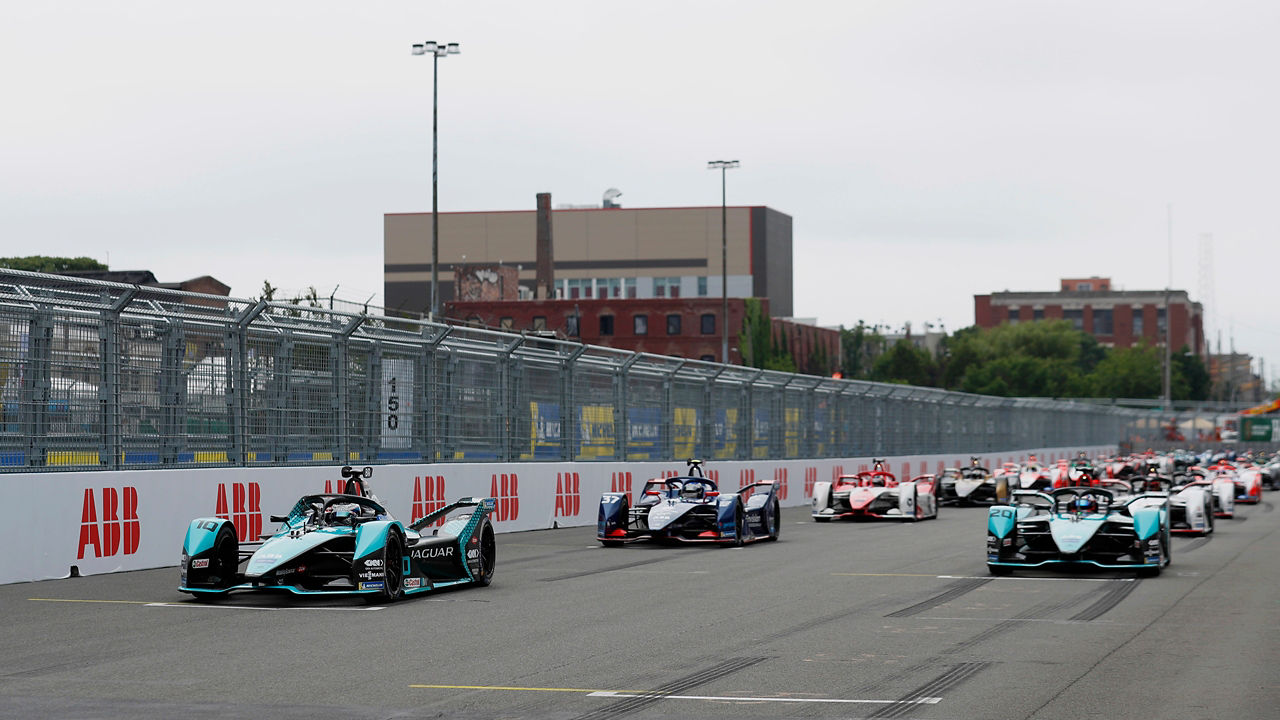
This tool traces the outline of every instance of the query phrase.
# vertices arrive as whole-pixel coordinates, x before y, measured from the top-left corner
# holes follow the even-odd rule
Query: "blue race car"
[[[1007,575],[1017,568],[1069,565],[1081,565],[1109,569],[1136,569],[1140,575],[1156,576],[1171,562],[1169,498],[1167,494],[1145,493],[1121,498],[1112,489],[1090,486],[1068,486],[1047,492],[1015,491],[1010,504],[993,506],[988,510],[987,565],[993,575]]]
[[[606,547],[617,547],[629,542],[642,539],[739,546],[760,540],[777,540],[780,528],[780,503],[776,485],[770,481],[752,483],[732,493],[721,494],[718,485],[703,472],[700,460],[691,459],[687,476],[649,479],[633,507],[628,493],[604,493],[601,498],[598,520],[597,538]]]
[[[214,600],[240,590],[270,590],[312,595],[353,594],[384,602],[438,588],[467,584],[489,586],[494,575],[496,555],[494,531],[489,516],[495,506],[495,498],[465,498],[439,509],[406,526],[393,518],[363,482],[372,475],[372,467],[361,470],[343,467],[344,492],[302,496],[286,516],[271,516],[271,522],[282,523],[276,533],[258,538],[239,538],[233,522],[222,518],[199,518],[191,521],[184,539],[179,590],[193,595],[197,600]],[[443,518],[447,518],[437,529],[426,530]],[[449,513],[464,508],[470,510],[448,517]]]

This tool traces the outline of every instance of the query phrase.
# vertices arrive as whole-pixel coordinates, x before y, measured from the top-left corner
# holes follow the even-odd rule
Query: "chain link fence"
[[[280,303],[268,303],[0,269],[0,472],[361,463],[397,463],[708,459],[772,459],[981,452],[1023,448],[1151,442],[1166,421],[1156,412],[1061,401],[986,397],[924,388],[790,374],[621,351],[560,340]]]

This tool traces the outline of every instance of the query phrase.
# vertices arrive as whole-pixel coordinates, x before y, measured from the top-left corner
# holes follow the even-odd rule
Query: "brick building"
[[[1043,319],[1066,319],[1078,329],[1091,334],[1103,345],[1128,348],[1145,340],[1153,345],[1163,345],[1166,321],[1166,302],[1168,306],[1169,333],[1174,351],[1185,346],[1198,356],[1205,357],[1207,352],[1203,327],[1203,309],[1200,303],[1191,301],[1186,290],[1117,291],[1111,289],[1111,279],[1094,277],[1085,279],[1062,279],[1061,290],[1054,292],[1006,291],[974,296],[976,326],[989,329],[1004,323],[1028,322]]]

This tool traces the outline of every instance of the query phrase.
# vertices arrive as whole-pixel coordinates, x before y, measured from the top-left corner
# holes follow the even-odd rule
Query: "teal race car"
[[[1144,493],[1133,495],[1119,495],[1112,489],[1094,486],[1068,486],[1047,492],[1015,491],[1009,504],[995,505],[988,509],[987,564],[992,575],[1007,575],[1017,568],[1068,566],[1089,566],[1106,569],[1134,569],[1141,575],[1154,576],[1171,563],[1169,497],[1164,493]]]
[[[373,601],[386,602],[435,589],[468,584],[487,586],[493,581],[496,557],[495,535],[489,516],[495,508],[495,498],[464,498],[443,507],[406,526],[394,518],[367,487],[372,468],[360,470],[343,467],[344,492],[302,496],[286,516],[271,516],[280,529],[259,538],[240,538],[232,521],[222,518],[198,518],[190,522],[183,544],[179,590],[202,600],[215,600],[235,591],[281,591],[304,595],[362,595]]]

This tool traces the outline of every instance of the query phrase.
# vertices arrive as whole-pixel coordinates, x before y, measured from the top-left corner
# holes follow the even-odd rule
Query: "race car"
[[[1065,565],[1090,566],[1108,569],[1135,569],[1142,575],[1158,575],[1171,561],[1168,497],[1144,493],[1119,501],[1110,489],[1086,486],[1055,489],[1049,492],[1014,491],[1012,504],[992,506],[988,511],[987,550],[987,567],[993,575],[1007,575],[1015,569]]]
[[[205,601],[220,599],[234,591],[282,591],[302,595],[364,595],[368,600],[385,602],[439,588],[468,584],[487,586],[493,581],[496,555],[494,531],[489,517],[495,506],[495,498],[464,498],[435,511],[406,526],[393,518],[364,482],[373,475],[370,467],[358,470],[343,466],[344,492],[302,496],[286,516],[271,516],[271,521],[281,525],[274,533],[256,538],[240,538],[232,521],[222,518],[198,518],[190,522],[183,544],[179,590]],[[443,517],[444,524],[428,530]]]
[[[1038,460],[1033,453],[1028,461],[1019,467],[1017,473],[1018,478],[1017,487],[1023,489],[1033,489],[1037,490],[1048,489],[1051,484],[1050,472]]]
[[[718,544],[722,546],[737,546],[761,540],[778,540],[780,528],[780,501],[777,487],[771,480],[749,484],[732,493],[722,494],[716,482],[706,476],[700,460],[690,459],[685,476],[649,479],[633,507],[628,493],[606,492],[601,497],[596,538],[606,547],[618,547],[637,540],[647,540]]]
[[[1173,486],[1171,490],[1175,495],[1185,488],[1199,487],[1210,495],[1212,512],[1216,518],[1233,518],[1236,493],[1233,477],[1215,474],[1211,475],[1200,467],[1194,466],[1184,472],[1175,474],[1172,479]]]
[[[894,474],[885,469],[885,461],[877,459],[873,461],[873,469],[852,475],[840,475],[835,482],[819,482],[814,484],[812,504],[812,517],[817,523],[839,518],[862,519],[897,519],[907,521],[936,518],[938,511],[938,483],[934,475],[923,475],[906,482],[899,482]]]
[[[1170,533],[1208,535],[1214,532],[1215,527],[1213,507],[1214,501],[1210,486],[1196,484],[1174,487],[1171,480],[1155,473],[1153,467],[1145,476],[1132,476],[1129,483],[1135,493],[1167,496],[1169,505]]]
[[[949,468],[936,478],[939,490],[938,505],[989,505],[1008,501],[1009,483],[1007,477],[995,478],[990,469],[981,465],[979,459],[974,456],[969,466],[962,468]]]
[[[1236,494],[1235,498],[1238,503],[1255,504],[1261,502],[1263,479],[1263,474],[1260,468],[1246,461],[1238,461],[1234,464],[1223,462],[1209,468],[1211,472],[1218,470],[1231,474]]]

